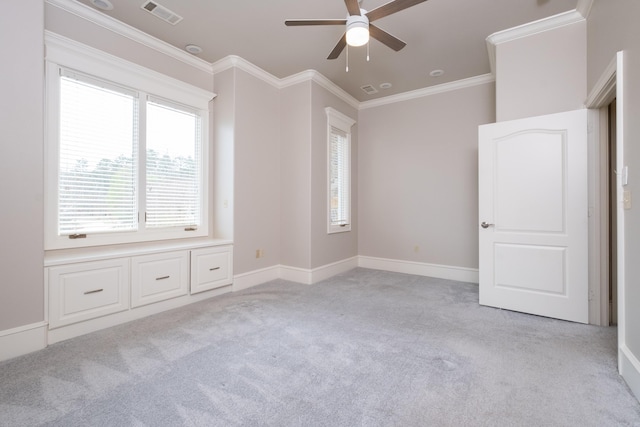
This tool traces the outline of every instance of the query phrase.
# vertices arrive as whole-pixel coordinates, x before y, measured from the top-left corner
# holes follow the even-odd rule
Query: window
[[[213,94],[143,68],[114,59],[87,47],[84,55],[54,40],[47,40],[47,112],[45,249],[54,249],[204,236],[208,235],[207,182],[208,120],[208,103]],[[57,56],[70,65],[61,66],[56,60]]]
[[[325,110],[327,115],[328,155],[328,233],[351,231],[351,128],[356,121],[327,106]]]

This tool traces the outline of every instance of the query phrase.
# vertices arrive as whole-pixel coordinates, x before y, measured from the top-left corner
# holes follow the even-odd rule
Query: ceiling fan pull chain
[[[370,59],[369,50],[370,42],[368,40],[367,45],[367,55],[366,59],[368,63]]]
[[[346,48],[346,72],[350,71],[349,70],[349,46],[347,43]]]

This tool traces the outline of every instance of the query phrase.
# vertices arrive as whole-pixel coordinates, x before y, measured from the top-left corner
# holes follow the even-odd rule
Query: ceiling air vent
[[[366,93],[369,95],[371,95],[377,93],[378,91],[376,88],[369,84],[370,85],[367,85],[361,86],[361,89]]]
[[[155,16],[173,25],[175,25],[183,19],[183,18],[165,7],[152,0],[148,0],[140,7]]]

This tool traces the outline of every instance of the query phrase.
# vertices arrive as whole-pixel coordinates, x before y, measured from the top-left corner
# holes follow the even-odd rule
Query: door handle
[[[495,224],[491,224],[483,221],[480,225],[481,225],[481,227],[485,229],[489,227],[489,226],[493,226]]]

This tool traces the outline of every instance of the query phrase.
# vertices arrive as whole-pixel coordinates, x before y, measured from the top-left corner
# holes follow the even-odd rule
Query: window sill
[[[83,248],[52,250],[45,251],[44,266],[47,267],[72,263],[93,261],[113,258],[117,258],[173,251],[196,249],[206,247],[229,245],[233,244],[233,241],[220,239],[196,239],[198,240],[151,242],[122,245],[114,245]]]

